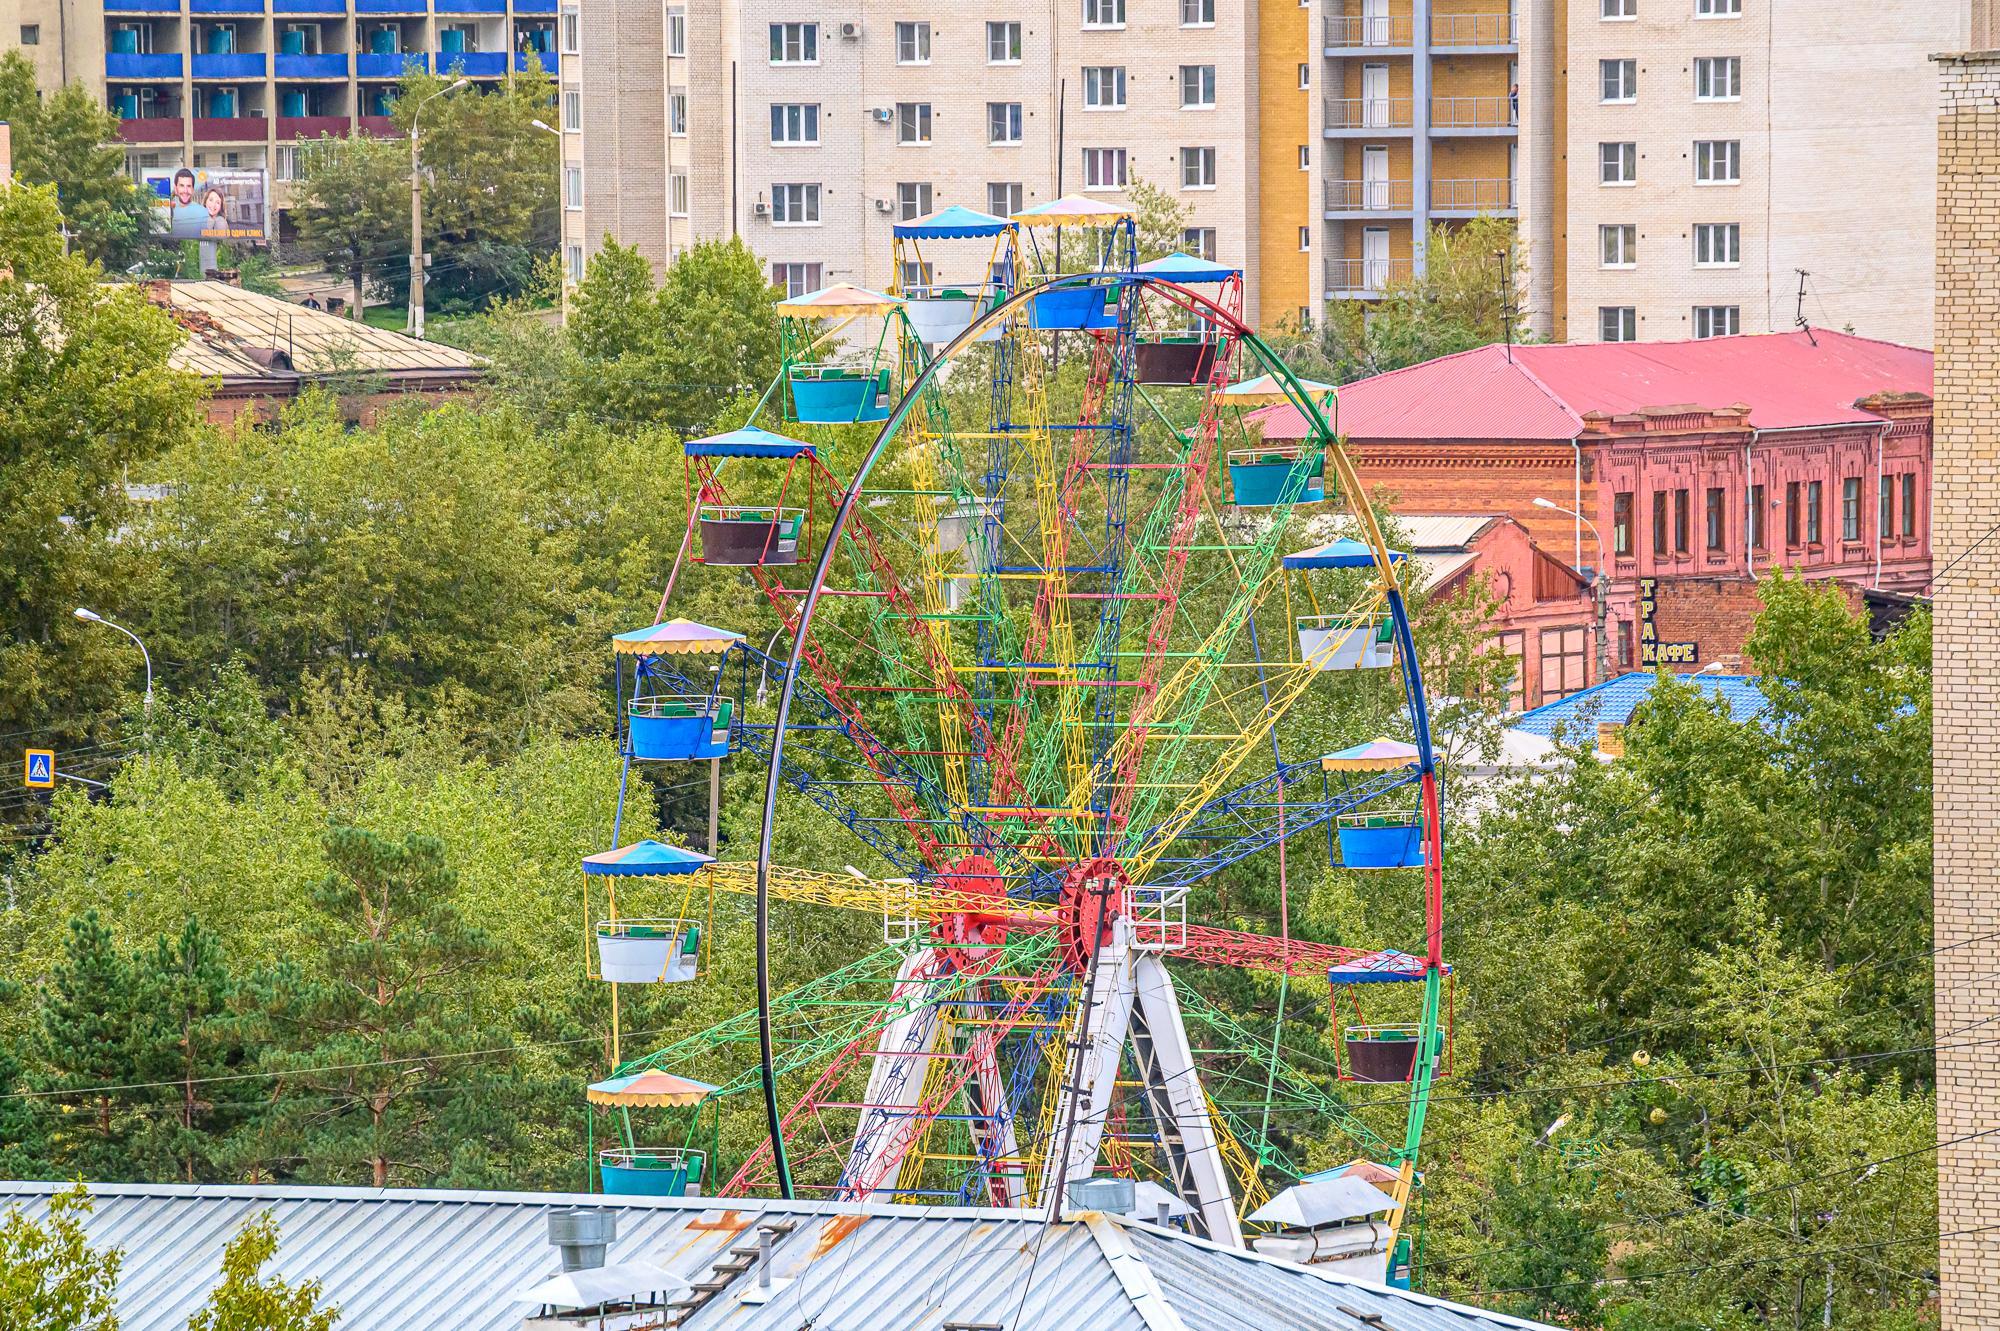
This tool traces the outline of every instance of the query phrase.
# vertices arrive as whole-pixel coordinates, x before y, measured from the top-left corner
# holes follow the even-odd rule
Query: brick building
[[[2000,206],[2000,50],[1943,57],[1938,190],[1938,304],[1936,543],[1943,575],[1934,590],[1934,943],[1939,1199],[1940,1331],[1986,1331],[2000,1322],[2000,1139],[1989,1135],[2000,1096],[2000,1063],[1987,1036],[2000,1018],[2000,719],[1992,661],[2000,646],[2000,545],[1989,540],[2000,521]],[[2000,41],[1989,13],[1981,13],[1974,41]]]
[[[1862,588],[1920,591],[1930,579],[1931,352],[1824,331],[1671,343],[1490,346],[1358,382],[1341,390],[1335,418],[1365,481],[1390,499],[1420,494],[1431,511],[1507,515],[1589,578],[1608,563],[1610,656],[1618,668],[1662,663],[1685,671],[1741,653],[1759,578],[1780,567]],[[1267,439],[1298,438],[1303,426],[1291,407],[1258,413]],[[1535,502],[1538,498],[1577,512],[1584,520]]]

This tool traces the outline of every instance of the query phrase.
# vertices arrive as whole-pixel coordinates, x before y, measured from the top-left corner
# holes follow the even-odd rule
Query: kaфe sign
[[[1659,643],[1655,621],[1658,579],[1650,577],[1643,577],[1638,580],[1637,617],[1639,641],[1639,663],[1643,666],[1674,665],[1696,665],[1699,660],[1698,644],[1691,642]]]

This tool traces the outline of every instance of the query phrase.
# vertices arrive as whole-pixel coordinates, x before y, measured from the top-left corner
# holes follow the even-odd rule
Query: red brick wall
[[[1576,482],[1576,456],[1567,446],[1499,441],[1427,441],[1418,445],[1350,440],[1349,450],[1365,486],[1378,498],[1403,511],[1444,514],[1489,514],[1513,517],[1549,553],[1569,564],[1576,561],[1573,519],[1532,505],[1538,495],[1571,506]],[[1586,532],[1584,563],[1597,559]],[[1585,503],[1591,502],[1588,471],[1584,477]]]
[[[1677,673],[1692,673],[1732,657],[1743,658],[1745,644],[1762,605],[1755,582],[1740,578],[1661,578],[1656,589],[1654,622],[1659,641],[1666,643],[1691,642],[1697,644],[1697,660],[1691,664],[1671,664],[1666,667]],[[1726,669],[1726,674],[1756,673],[1746,664]]]

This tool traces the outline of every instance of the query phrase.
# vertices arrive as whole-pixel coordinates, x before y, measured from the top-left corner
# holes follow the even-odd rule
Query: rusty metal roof
[[[417,339],[219,281],[156,281],[140,284],[144,295],[170,312],[189,336],[169,361],[176,369],[227,380],[284,380],[358,374],[397,378],[462,379],[478,376],[484,365],[477,357],[443,344]]]

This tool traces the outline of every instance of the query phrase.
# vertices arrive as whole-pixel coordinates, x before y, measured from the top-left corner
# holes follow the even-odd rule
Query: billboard
[[[155,197],[161,233],[174,240],[194,240],[262,243],[268,237],[267,173],[261,169],[179,168],[146,169],[142,176]]]

